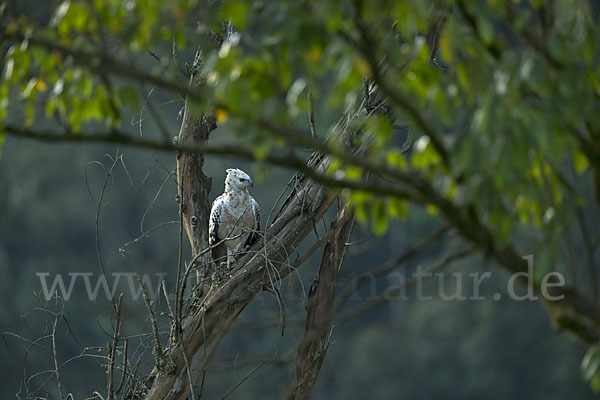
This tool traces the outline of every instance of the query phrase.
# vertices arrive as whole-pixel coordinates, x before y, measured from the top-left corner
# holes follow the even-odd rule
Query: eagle
[[[260,228],[260,209],[258,203],[248,192],[248,187],[253,187],[253,182],[249,175],[239,169],[226,169],[225,189],[223,194],[216,198],[212,204],[209,222],[209,244],[212,248],[211,253],[213,259],[218,266],[224,263],[229,266],[242,251],[253,244],[258,238],[257,232]]]

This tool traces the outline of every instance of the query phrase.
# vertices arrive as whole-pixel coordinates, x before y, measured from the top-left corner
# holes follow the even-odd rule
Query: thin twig
[[[384,296],[379,296],[372,301],[363,303],[343,314],[336,319],[336,325],[339,325],[355,318],[381,305],[394,300],[408,289],[412,288],[419,282],[416,278],[406,281],[401,287],[396,287]],[[460,250],[445,257],[433,266],[424,271],[423,281],[427,278],[433,277],[435,272],[437,272],[454,262],[470,255],[475,251],[473,247],[461,250]]]
[[[308,112],[310,128],[312,139],[315,140],[317,139],[317,133],[315,123],[314,111],[314,107],[312,93],[309,89],[307,96],[308,98]]]
[[[114,400],[114,393],[113,389],[114,385],[114,371],[116,352],[117,345],[119,340],[121,327],[122,317],[122,304],[123,294],[121,293],[119,297],[118,303],[116,309],[116,314],[115,325],[112,344],[109,349],[109,353],[108,382],[107,386],[108,392],[108,400]]]
[[[443,226],[432,233],[415,246],[410,248],[401,255],[387,261],[378,267],[367,270],[363,272],[355,279],[354,284],[344,289],[338,296],[335,309],[340,309],[347,300],[349,298],[361,288],[364,284],[377,277],[392,271],[400,265],[410,259],[414,257],[430,246],[441,240],[450,229],[445,226]]]
[[[57,309],[57,313],[54,320],[51,337],[52,339],[52,349],[55,369],[54,371],[57,383],[58,388],[59,396],[61,400],[64,398],[58,363],[57,353],[56,338],[56,330],[59,319],[62,313],[59,314]],[[58,297],[57,299],[57,305],[58,303]]]
[[[123,370],[120,382],[115,392],[116,394],[120,393],[123,387],[126,380],[127,375],[128,351],[128,340],[126,339],[124,340],[123,359],[122,363],[123,365]]]
[[[159,370],[163,369],[162,368],[162,364],[164,359],[164,353],[161,345],[157,321],[155,313],[152,306],[150,302],[149,295],[139,275],[136,277],[141,288],[144,301],[149,313],[151,321],[153,331],[154,341],[154,349],[156,360],[156,365]]]
[[[265,360],[256,366],[249,372],[246,375],[242,380],[234,385],[226,394],[222,396],[220,400],[224,400],[238,388],[252,375],[260,368],[264,365],[270,362],[272,360]]]
[[[112,161],[111,167],[107,168],[103,166],[105,173],[105,177],[103,185],[101,190],[96,209],[95,220],[95,229],[96,247],[97,255],[101,271],[104,277],[110,293],[112,293],[112,289],[109,282],[105,267],[103,261],[101,249],[99,230],[99,226],[100,212],[103,206],[103,200],[108,182],[112,176],[112,172],[115,167],[119,161],[120,156],[119,154],[119,150],[117,150],[117,153]],[[113,308],[113,312],[117,313],[117,306],[113,297],[111,295],[111,301]]]

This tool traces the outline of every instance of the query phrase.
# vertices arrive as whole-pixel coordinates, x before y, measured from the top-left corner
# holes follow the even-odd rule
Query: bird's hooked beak
[[[253,181],[254,180],[250,179],[249,180],[248,186],[252,188],[253,188],[254,184],[253,185]]]

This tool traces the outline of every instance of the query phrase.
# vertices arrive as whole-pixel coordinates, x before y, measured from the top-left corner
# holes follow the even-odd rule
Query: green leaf
[[[8,112],[9,96],[9,86],[8,82],[4,81],[0,86],[0,120],[2,120],[7,117],[6,116]]]
[[[57,26],[62,20],[67,13],[71,4],[71,2],[67,0],[67,1],[62,2],[60,6],[57,8],[55,13],[50,23],[51,26]]]
[[[365,191],[353,190],[350,194],[350,201],[355,207],[356,215],[358,220],[361,224],[366,225],[368,221],[368,212],[370,208],[370,201],[373,197],[373,194]]]
[[[598,345],[591,346],[581,362],[581,369],[583,376],[584,380],[588,381],[591,387],[594,392],[600,392],[600,375],[599,371],[600,363],[600,346]]]
[[[268,155],[270,150],[270,146],[269,142],[264,142],[254,146],[253,153],[254,157],[258,160],[264,160]]]
[[[133,87],[129,86],[126,86],[119,89],[119,97],[122,103],[130,107],[133,111],[137,112],[139,107],[139,99],[137,91]]]
[[[28,102],[26,106],[25,107],[25,120],[24,124],[28,127],[32,125],[34,121],[35,117],[35,104],[32,102]]]
[[[432,216],[436,216],[439,214],[439,210],[438,207],[432,204],[427,204],[425,208],[426,212],[430,215]]]
[[[5,139],[4,127],[1,124],[0,127],[0,160],[2,156],[2,151]]]
[[[547,41],[547,45],[550,52],[552,56],[558,59],[563,59],[568,51],[567,46],[563,39],[558,32],[551,32],[548,36]]]
[[[14,58],[10,58],[6,61],[4,73],[5,77],[5,80],[9,81],[11,80],[14,69]]]
[[[298,115],[299,111],[299,107],[297,106],[298,96],[302,93],[306,86],[306,81],[302,78],[298,78],[292,85],[288,91],[286,98],[286,103],[287,103],[290,115],[294,117]]]
[[[392,197],[387,200],[387,211],[391,217],[399,217],[403,219],[406,219],[408,212],[408,203],[405,199],[401,199]]]
[[[373,206],[373,217],[374,219],[373,224],[375,233],[379,236],[383,235],[386,231],[388,227],[388,220],[382,200],[377,200]]]
[[[391,150],[387,155],[387,161],[390,166],[395,168],[402,169],[406,167],[407,163],[406,159],[401,151],[397,150]]]
[[[58,32],[63,36],[68,36],[73,31],[82,31],[89,27],[88,22],[89,10],[84,5],[76,3],[65,2],[59,8],[60,14],[55,15],[58,17],[64,12],[63,16],[58,23]]]
[[[489,44],[493,41],[494,37],[494,29],[490,21],[486,18],[482,17],[477,19],[477,27],[482,40],[485,44]]]
[[[421,136],[415,143],[415,151],[412,155],[412,165],[416,168],[426,168],[433,165],[439,164],[441,159],[439,155],[433,147],[430,142],[430,138],[427,136]]]
[[[355,166],[351,166],[346,168],[344,178],[351,181],[356,181],[360,180],[363,176],[363,169]]]
[[[588,160],[586,156],[583,152],[576,150],[578,151],[574,151],[573,156],[573,160],[575,171],[579,174],[583,173],[587,168],[589,164]]]
[[[372,115],[366,120],[366,124],[365,129],[368,133],[374,136],[375,140],[374,146],[376,150],[382,148],[390,140],[392,132],[392,125],[390,121],[387,117],[380,115]]]
[[[223,14],[224,20],[230,20],[236,28],[241,30],[245,29],[247,21],[247,15],[249,7],[249,3],[244,1],[237,1],[233,2],[225,2],[223,9]]]

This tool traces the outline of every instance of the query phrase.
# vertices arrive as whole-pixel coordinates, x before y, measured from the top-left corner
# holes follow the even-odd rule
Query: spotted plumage
[[[253,187],[252,179],[244,172],[238,169],[227,169],[227,176],[225,182],[225,190],[212,204],[209,223],[209,245],[214,247],[211,252],[214,261],[219,265],[224,262],[228,264],[233,261],[238,254],[244,251],[246,247],[252,245],[258,237],[256,233],[260,228],[260,210],[257,202],[248,192],[248,187]],[[224,242],[216,246],[222,239]]]

